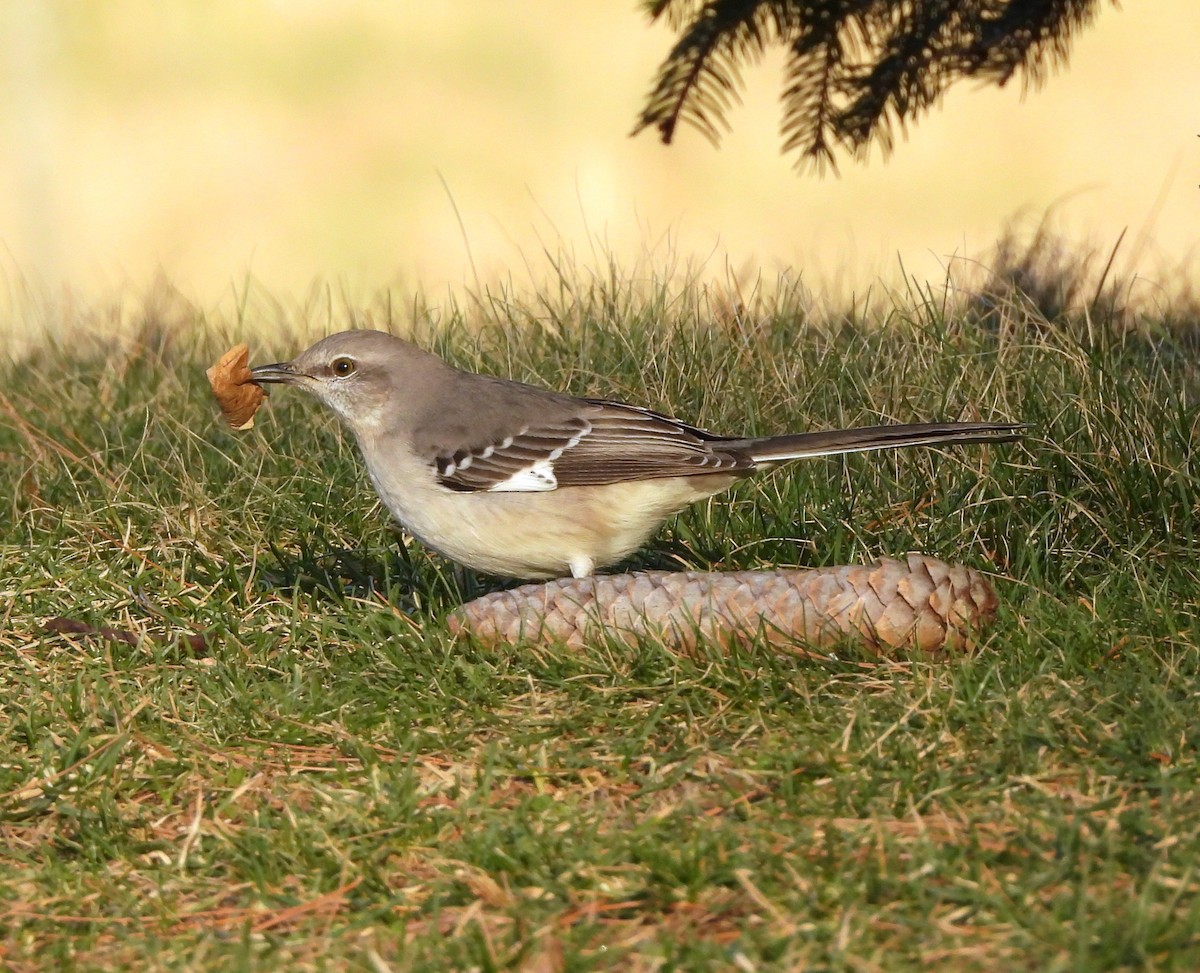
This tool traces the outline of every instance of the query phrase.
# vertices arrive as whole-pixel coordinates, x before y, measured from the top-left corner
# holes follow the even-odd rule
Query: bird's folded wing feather
[[[726,440],[652,411],[605,400],[586,400],[586,407],[570,415],[550,417],[532,423],[495,442],[449,450],[438,450],[433,461],[441,484],[458,491],[528,492],[650,478],[752,470],[755,464],[747,455],[725,448]]]

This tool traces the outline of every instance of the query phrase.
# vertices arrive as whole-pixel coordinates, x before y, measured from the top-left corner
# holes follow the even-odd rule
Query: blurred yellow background
[[[649,27],[633,0],[615,2],[413,3],[396,0],[104,0],[12,0],[0,6],[5,96],[0,102],[0,250],[8,281],[93,297],[145,287],[162,273],[199,303],[222,300],[250,276],[285,300],[322,280],[353,294],[393,286],[431,291],[502,277],[533,284],[550,270],[541,250],[568,249],[585,266],[602,265],[609,253],[631,267],[640,257],[772,276],[786,268],[819,291],[862,289],[905,270],[938,281],[952,256],[983,256],[1010,216],[1024,210],[1033,220],[1053,204],[1062,229],[1107,250],[1128,227],[1123,254],[1150,275],[1191,255],[1200,228],[1200,4],[1192,0],[1128,0],[1121,9],[1106,4],[1096,25],[1078,35],[1069,67],[1036,92],[956,87],[939,110],[916,125],[887,163],[841,164],[841,176],[798,175],[779,149],[780,57],[748,70],[745,104],[732,115],[733,132],[717,150],[688,129],[668,149],[650,132],[627,138],[672,35],[664,26]]]

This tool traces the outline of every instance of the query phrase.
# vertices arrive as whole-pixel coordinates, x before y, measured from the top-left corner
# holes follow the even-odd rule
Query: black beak
[[[302,375],[292,367],[290,361],[258,366],[251,369],[252,381],[257,384],[266,384],[277,383],[288,384],[296,382]]]

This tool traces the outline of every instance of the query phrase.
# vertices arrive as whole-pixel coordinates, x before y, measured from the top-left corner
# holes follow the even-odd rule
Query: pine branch
[[[741,65],[760,56],[767,42],[759,24],[761,0],[713,0],[703,6],[688,25],[663,66],[634,134],[649,126],[657,128],[664,143],[670,144],[680,119],[685,120],[715,144],[719,143],[722,128],[727,127],[726,112],[738,99]],[[657,6],[666,8],[671,0],[665,0]]]
[[[648,0],[645,5],[649,17],[654,21],[665,15],[667,23],[675,30],[681,30],[685,24],[690,23],[704,6],[704,0]]]
[[[784,114],[782,129],[785,140],[783,147],[784,152],[800,151],[802,158],[812,160],[820,169],[828,166],[836,170],[836,160],[829,136],[836,110],[833,96],[837,82],[845,68],[846,53],[840,36],[845,18],[827,16],[813,23],[802,26],[800,36],[792,43],[790,56],[786,69],[787,84],[782,95]]]
[[[1002,86],[1019,73],[1027,85],[1040,85],[1050,71],[1065,64],[1075,35],[1098,16],[1101,0],[707,0],[649,0],[645,6],[652,19],[663,17],[681,34],[660,70],[635,131],[652,126],[668,144],[682,119],[716,144],[727,125],[727,109],[739,99],[741,67],[758,59],[770,43],[785,45],[789,53],[782,96],[784,151],[799,153],[798,167],[835,168],[838,149],[860,158],[874,145],[888,155],[895,135],[936,105],[949,86],[969,76]]]
[[[976,43],[966,54],[964,69],[1003,86],[1020,69],[1032,83],[1039,84],[1044,80],[1046,67],[1053,69],[1066,64],[1070,44],[1078,30],[1090,24],[1098,14],[1098,4],[1092,0],[1012,0],[999,16],[978,26]]]
[[[892,148],[892,128],[902,127],[907,119],[917,117],[934,103],[951,79],[951,72],[946,70],[945,52],[956,43],[955,31],[959,24],[955,0],[941,0],[920,5],[905,14],[884,42],[883,50],[871,68],[856,82],[857,95],[847,107],[835,116],[833,124],[845,142],[855,150],[860,150],[874,140],[888,153]]]

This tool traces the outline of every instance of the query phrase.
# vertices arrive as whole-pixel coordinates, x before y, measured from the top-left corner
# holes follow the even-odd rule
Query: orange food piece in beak
[[[267,394],[263,388],[253,382],[252,375],[248,365],[249,349],[247,344],[240,343],[228,351],[205,373],[225,419],[234,430],[243,431],[253,427],[254,416]]]

